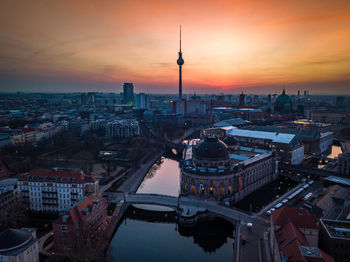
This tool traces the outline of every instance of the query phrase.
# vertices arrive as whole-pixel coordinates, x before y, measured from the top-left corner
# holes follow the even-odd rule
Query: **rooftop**
[[[236,167],[242,168],[258,161],[266,158],[271,156],[272,152],[267,150],[263,150],[246,147],[238,146],[234,149],[228,149],[229,154],[230,158],[230,166],[225,169],[208,168],[200,167],[202,168],[197,168],[193,165],[192,160],[193,154],[197,145],[199,141],[198,139],[190,140],[184,151],[184,163],[183,168],[188,172],[196,173],[205,175],[207,173],[224,175],[235,170]],[[213,154],[216,156],[218,154]]]
[[[324,180],[340,184],[347,186],[350,186],[350,179],[347,178],[343,178],[335,176],[329,176],[324,179]]]
[[[325,228],[328,234],[331,238],[339,238],[343,239],[350,240],[350,221],[334,220],[325,219],[321,219],[320,221],[322,226]]]
[[[280,133],[272,132],[261,131],[249,130],[235,128],[228,131],[227,135],[243,137],[256,138],[258,138],[266,140],[270,140],[275,143],[279,143],[288,144],[295,138],[295,135],[293,134]]]
[[[1,232],[0,233],[0,254],[5,255],[16,255],[22,252],[30,246],[37,240],[33,235],[31,231],[22,229],[7,229]]]
[[[81,172],[62,170],[56,170],[53,169],[49,170],[34,170],[30,172],[25,174],[17,180],[19,181],[36,182],[46,182],[63,183],[67,184],[68,183],[79,184],[88,183],[92,183],[96,182],[96,179]]]
[[[317,219],[310,213],[306,210],[301,208],[286,207],[282,207],[272,212],[272,218],[273,224],[278,225],[282,225],[288,222],[288,221],[292,221],[296,227],[301,228],[309,228],[318,229]]]
[[[74,224],[80,221],[84,220],[84,219],[92,210],[94,205],[98,205],[104,201],[105,200],[101,197],[93,195],[90,195],[79,202],[73,207],[72,208],[62,212],[60,216],[54,223],[59,224]]]

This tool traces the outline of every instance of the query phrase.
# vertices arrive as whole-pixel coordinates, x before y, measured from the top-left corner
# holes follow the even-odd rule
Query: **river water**
[[[199,261],[203,262],[208,261],[233,261],[234,253],[234,227],[228,222],[219,218],[211,221],[201,222],[191,229],[179,227],[175,220],[174,213],[172,219],[170,210],[153,206],[139,205],[135,207],[131,207],[125,212],[123,220],[114,235],[110,245],[109,255],[112,261],[132,261],[136,262],[149,261]],[[174,160],[163,157],[152,166],[136,193],[154,193],[174,196],[178,196],[180,185],[180,174],[179,163]],[[155,211],[141,211],[141,209],[150,209]]]

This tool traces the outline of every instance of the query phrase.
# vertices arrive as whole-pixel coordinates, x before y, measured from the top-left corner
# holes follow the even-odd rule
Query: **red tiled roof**
[[[277,241],[278,241],[280,248],[285,247],[283,246],[289,245],[287,244],[293,240],[291,239],[296,239],[303,245],[307,245],[307,241],[303,233],[296,227],[292,221],[290,221],[286,224],[285,224],[279,229],[276,232]]]
[[[304,248],[308,248],[308,243],[304,235],[291,221],[286,224],[285,224],[279,229],[275,232],[279,248],[280,248],[281,256],[282,258],[287,257],[289,262],[334,262],[333,258],[321,250],[317,249],[321,253],[321,257],[308,256],[302,253],[299,246],[303,246]]]
[[[301,253],[299,247],[303,244],[297,239],[293,239],[289,244],[281,248],[280,247],[281,253],[281,258],[288,257],[288,262],[307,262],[307,260]]]
[[[33,128],[18,128],[16,129],[25,132],[23,133],[35,132],[35,129]]]
[[[24,175],[18,179],[19,181],[40,182],[47,182],[62,183],[79,184],[88,183],[92,183],[96,181],[96,179],[83,173],[79,172],[63,170],[34,170]]]
[[[64,211],[64,214],[60,216],[54,223],[59,224],[63,224],[61,223],[68,224],[75,224],[80,221],[83,221],[86,217],[81,210],[86,209],[91,213],[92,208],[94,199],[95,200],[99,200],[101,204],[102,202],[103,204],[104,200],[101,196],[90,195],[69,210],[68,211]],[[67,220],[67,222],[63,222],[63,217],[64,215],[68,215],[69,216]]]
[[[271,213],[273,224],[278,225],[282,225],[286,223],[288,221],[292,221],[296,227],[301,228],[312,228],[317,229],[318,227],[317,221],[316,217],[311,214],[306,210],[301,208],[283,207],[282,207]]]

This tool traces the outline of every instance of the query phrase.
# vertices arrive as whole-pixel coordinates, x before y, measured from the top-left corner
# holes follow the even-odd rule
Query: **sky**
[[[125,0],[77,0],[73,1],[57,0],[34,1],[2,0],[0,12],[0,92],[79,92],[84,91],[121,92],[123,82],[134,82],[135,92],[164,93],[178,93],[178,67],[176,63],[179,46],[179,25],[182,24],[182,50],[185,63],[183,67],[183,93],[218,93],[233,94],[242,92],[249,93],[280,93],[284,86],[288,93],[295,93],[299,90],[309,90],[311,94],[350,94],[350,1],[322,0],[248,1],[192,0]]]

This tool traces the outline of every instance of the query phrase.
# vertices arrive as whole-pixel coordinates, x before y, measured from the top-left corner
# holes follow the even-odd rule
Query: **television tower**
[[[184,63],[184,61],[182,57],[181,46],[181,24],[180,26],[180,49],[178,53],[179,57],[177,60],[177,64],[179,65],[179,100],[183,99],[182,98],[182,66]]]

